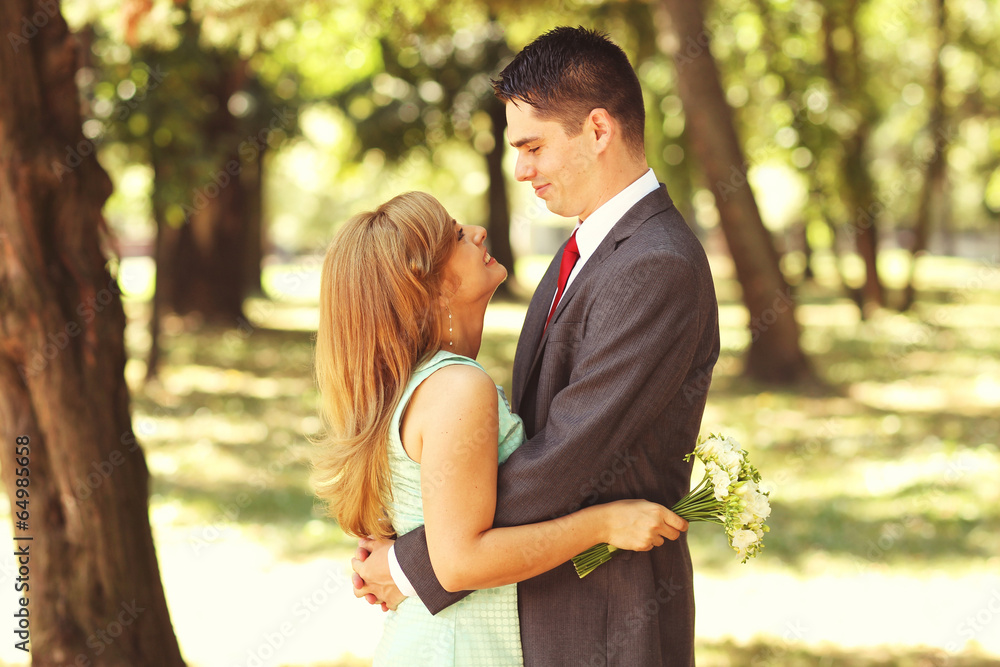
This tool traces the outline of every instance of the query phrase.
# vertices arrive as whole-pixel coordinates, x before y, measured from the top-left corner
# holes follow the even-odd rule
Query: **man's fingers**
[[[687,521],[678,515],[668,509],[664,508],[662,515],[665,524],[678,531],[686,531],[689,525]]]
[[[366,560],[370,554],[370,551],[360,546],[359,546],[355,553],[354,558],[362,562]]]
[[[670,540],[674,540],[678,539],[680,535],[680,531],[673,527],[669,525],[665,525],[659,533],[662,537]]]
[[[375,540],[369,537],[367,538],[359,538],[358,542],[360,548],[367,550],[370,554],[378,544]]]

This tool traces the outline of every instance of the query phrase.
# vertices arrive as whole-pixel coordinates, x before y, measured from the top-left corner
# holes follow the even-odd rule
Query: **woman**
[[[484,248],[485,229],[457,223],[432,196],[415,192],[397,196],[374,211],[353,217],[338,233],[326,255],[323,271],[316,365],[327,431],[314,465],[316,490],[347,534],[385,538],[425,525],[430,557],[439,580],[447,589],[476,591],[433,617],[417,598],[406,598],[389,617],[375,657],[375,665],[521,665],[515,583],[548,571],[595,544],[605,541],[622,549],[649,550],[677,532],[665,523],[667,510],[658,504],[634,499],[592,506],[558,519],[525,526],[493,528],[497,468],[524,440],[523,425],[510,411],[502,391],[474,360],[480,348],[486,304],[508,273]]]

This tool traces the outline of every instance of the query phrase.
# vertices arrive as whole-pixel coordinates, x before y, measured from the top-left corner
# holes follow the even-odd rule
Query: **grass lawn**
[[[702,430],[730,432],[747,448],[771,487],[773,511],[765,549],[758,559],[741,566],[716,527],[694,525],[689,536],[695,565],[700,665],[998,665],[1000,661],[1000,270],[996,263],[927,257],[920,266],[920,299],[914,313],[883,312],[862,322],[854,305],[823,279],[797,289],[802,342],[825,386],[808,389],[762,387],[741,376],[747,317],[726,259],[713,258],[720,304],[723,350],[715,374]],[[195,665],[365,665],[381,619],[352,598],[344,569],[355,544],[316,508],[307,480],[308,436],[319,429],[310,365],[316,314],[309,299],[284,294],[280,300],[248,300],[249,325],[240,332],[191,331],[177,318],[166,321],[164,363],[158,381],[141,387],[148,306],[141,298],[128,303],[134,423],[153,474],[151,512],[172,617],[186,657]],[[491,305],[480,362],[509,389],[511,363],[525,304],[509,302]],[[277,267],[264,277],[273,288],[292,267]]]

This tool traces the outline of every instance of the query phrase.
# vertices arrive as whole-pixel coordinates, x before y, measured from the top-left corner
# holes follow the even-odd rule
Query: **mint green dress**
[[[388,612],[382,638],[376,650],[372,667],[519,667],[523,664],[518,617],[516,584],[477,591],[433,616],[417,597],[404,599],[395,612]],[[393,500],[390,510],[391,522],[399,536],[424,524],[420,482],[420,465],[409,458],[402,446],[399,431],[400,420],[414,390],[435,371],[452,364],[471,365],[486,371],[472,359],[441,350],[416,369],[394,414],[390,429],[389,455]],[[502,389],[498,384],[499,442],[499,463],[504,462],[525,439],[523,424],[518,416],[512,414]]]

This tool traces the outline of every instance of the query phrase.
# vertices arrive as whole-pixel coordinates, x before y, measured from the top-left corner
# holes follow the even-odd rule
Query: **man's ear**
[[[600,153],[607,149],[612,139],[617,134],[617,127],[615,122],[605,108],[596,108],[591,111],[585,123],[585,131],[592,133],[595,143],[596,152]]]

